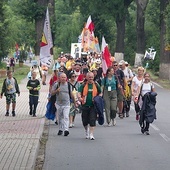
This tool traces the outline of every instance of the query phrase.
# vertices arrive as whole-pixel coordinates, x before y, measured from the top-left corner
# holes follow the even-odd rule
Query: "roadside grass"
[[[170,80],[164,79],[160,79],[158,75],[158,73],[154,73],[150,71],[147,72],[149,72],[151,76],[151,80],[157,83],[162,86],[162,87],[167,89],[170,90]]]
[[[21,79],[22,81],[27,75],[30,69],[30,67],[25,65],[22,66],[24,67],[20,67],[19,64],[16,64],[14,70],[13,76],[16,78],[18,83],[21,83]],[[0,90],[1,90],[3,82],[6,77],[0,77]],[[4,68],[3,63],[0,68],[0,69],[3,68],[4,69],[5,68],[6,70],[6,65]]]

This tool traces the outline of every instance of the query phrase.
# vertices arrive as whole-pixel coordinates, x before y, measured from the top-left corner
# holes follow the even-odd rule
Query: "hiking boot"
[[[12,111],[12,116],[15,117],[16,113],[15,115],[15,111]]]
[[[64,133],[62,132],[64,131],[60,130],[58,131],[58,135],[62,135]]]
[[[69,135],[69,131],[64,131],[64,136],[68,136]]]
[[[29,115],[32,115],[32,111],[31,112],[30,110]]]
[[[9,112],[7,111],[5,115],[5,116],[9,116]]]

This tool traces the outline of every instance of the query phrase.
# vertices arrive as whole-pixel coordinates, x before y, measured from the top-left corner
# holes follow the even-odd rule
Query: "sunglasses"
[[[77,76],[70,76],[74,78],[75,77]]]
[[[115,65],[113,66],[117,66],[119,65]]]

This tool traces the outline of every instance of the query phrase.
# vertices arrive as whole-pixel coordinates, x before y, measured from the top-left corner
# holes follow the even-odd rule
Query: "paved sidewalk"
[[[40,96],[40,101],[37,108],[37,117],[35,118],[29,115],[29,93],[26,87],[27,81],[28,81],[26,77],[19,85],[21,93],[19,97],[17,95],[16,113],[16,117],[12,117],[11,108],[10,109],[10,116],[8,117],[5,116],[6,111],[5,106],[5,96],[0,100],[0,169],[3,170],[29,170],[34,169],[35,162],[38,152],[40,142],[39,141],[42,135],[45,121],[45,117],[44,117],[46,110],[47,98],[49,85],[44,85],[46,86],[41,85]],[[49,75],[47,81],[49,83]]]

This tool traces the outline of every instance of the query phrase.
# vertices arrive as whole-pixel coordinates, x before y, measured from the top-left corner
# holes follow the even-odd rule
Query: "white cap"
[[[121,65],[125,64],[125,61],[123,60],[122,59],[119,63],[119,65]]]

